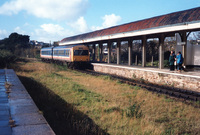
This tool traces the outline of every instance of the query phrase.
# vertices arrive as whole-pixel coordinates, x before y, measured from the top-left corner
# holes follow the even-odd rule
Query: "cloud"
[[[93,31],[99,30],[105,28],[102,26],[92,26],[91,29]]]
[[[6,30],[0,30],[0,40],[5,38],[8,37],[9,34],[8,33]]]
[[[31,26],[27,21],[23,26],[27,27]]]
[[[112,14],[110,15],[106,15],[103,17],[102,18],[103,21],[102,26],[96,26],[88,27],[86,20],[85,21],[84,17],[80,17],[75,21],[71,21],[70,23],[66,23],[68,24],[66,25],[70,27],[67,29],[57,24],[51,24],[53,23],[45,24],[40,25],[40,28],[35,30],[34,34],[32,36],[37,38],[38,40],[48,42],[51,40],[52,41],[59,41],[66,37],[71,36],[78,34],[84,33],[94,30],[92,31],[97,30],[109,27],[116,25],[121,19],[121,17],[119,16],[114,15],[116,14]]]
[[[19,27],[19,26],[15,28],[14,31],[15,32],[20,33],[18,34],[23,34],[23,36],[26,32],[23,30]]]
[[[68,25],[74,29],[75,31],[76,29],[76,33],[84,33],[90,31],[90,29],[88,27],[86,20],[85,21],[84,17],[80,17],[76,22],[72,22],[69,24]]]
[[[103,21],[103,26],[104,28],[114,26],[120,21],[121,21],[121,17],[119,16],[114,15],[116,14],[112,14],[110,15],[106,15],[103,17],[104,23]]]
[[[55,24],[44,24],[42,25],[41,26],[42,30],[50,34],[58,34],[63,33],[61,32],[65,29],[59,25]]]
[[[72,36],[70,35],[75,34],[73,32],[69,30],[64,28],[61,26],[57,24],[53,24],[49,23],[50,24],[43,24],[39,26],[41,27],[37,29],[33,32],[35,33],[32,33],[31,37],[36,39],[40,41],[49,42],[50,40],[53,41],[59,41],[65,37],[68,36]]]
[[[106,15],[103,17],[102,18],[103,21],[102,26],[92,26],[91,29],[93,30],[97,30],[101,29],[106,28],[117,25],[121,20],[121,17],[114,14],[109,14],[111,15]]]
[[[68,26],[68,28],[63,27],[61,25],[57,24],[50,23],[46,24],[43,24],[31,34],[31,38],[34,38],[38,40],[39,41],[49,42],[50,40],[53,41],[59,41],[68,36],[76,35],[77,34],[84,33],[90,31],[90,30],[87,25],[86,20],[85,21],[84,17],[80,17],[79,19],[75,21],[71,21],[71,23],[67,23],[66,27]]]
[[[88,0],[11,0],[11,1],[4,3],[0,8],[0,14],[9,15],[17,14],[21,11],[25,11],[29,14],[33,15],[40,18],[46,18],[56,20],[64,20],[77,18],[85,13],[88,6]]]

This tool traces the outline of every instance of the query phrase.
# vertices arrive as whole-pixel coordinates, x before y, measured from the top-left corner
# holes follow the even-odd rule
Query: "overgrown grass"
[[[24,85],[41,111],[54,131],[57,135],[70,134],[70,135],[79,134],[107,134],[106,132],[102,130],[99,126],[94,123],[94,121],[85,114],[80,111],[74,107],[74,104],[71,104],[67,102],[62,98],[56,94],[55,95],[54,91],[48,88],[44,85],[37,81],[32,78],[22,77],[24,76],[19,76],[20,80],[24,83]]]
[[[164,134],[199,134],[200,126],[200,109],[192,105],[199,106],[199,103],[186,104],[181,101],[175,100],[165,96],[161,96],[157,94],[153,94],[137,86],[130,86],[112,79],[108,76],[102,76],[96,77],[84,74],[60,67],[55,65],[37,62],[30,62],[21,64],[19,62],[19,67],[16,68],[17,73],[38,106],[56,133],[57,134],[135,134],[158,134],[156,135]]]
[[[112,80],[112,77],[109,75],[104,75],[106,76],[101,76],[102,79],[107,80]]]
[[[138,118],[142,117],[142,113],[141,108],[140,109],[141,104],[135,103],[134,104],[127,108],[126,111],[126,116],[131,118],[136,117],[134,118]]]

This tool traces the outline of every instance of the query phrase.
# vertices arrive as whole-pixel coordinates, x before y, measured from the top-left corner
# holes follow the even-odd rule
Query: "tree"
[[[11,33],[8,38],[6,38],[0,41],[0,49],[3,49],[8,50],[15,54],[17,52],[19,53],[20,51],[18,50],[30,48],[29,41],[29,36],[27,35],[23,35],[16,33]]]

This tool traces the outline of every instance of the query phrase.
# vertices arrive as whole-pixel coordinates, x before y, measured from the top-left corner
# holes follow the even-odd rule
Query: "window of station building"
[[[81,56],[88,55],[88,50],[74,50],[74,55],[77,56]]]
[[[189,34],[187,39],[190,45],[197,46],[199,46],[200,44],[200,31],[193,31],[195,32],[187,33],[188,34]]]

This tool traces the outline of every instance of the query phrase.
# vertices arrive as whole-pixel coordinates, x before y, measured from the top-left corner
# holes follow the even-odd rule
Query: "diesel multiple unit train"
[[[40,56],[43,62],[44,61],[54,61],[58,62],[67,63],[68,65],[76,63],[85,63],[89,62],[90,57],[89,54],[89,48],[87,46],[83,45],[79,44],[81,45],[74,45],[60,46],[54,47],[42,48],[40,52]]]

